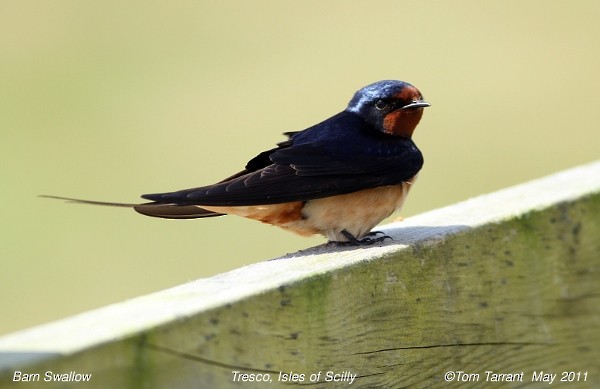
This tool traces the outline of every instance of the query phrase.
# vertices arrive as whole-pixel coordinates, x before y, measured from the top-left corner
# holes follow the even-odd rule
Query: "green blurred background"
[[[239,170],[250,157],[284,139],[280,133],[305,128],[342,110],[356,89],[374,81],[391,78],[409,81],[418,87],[431,104],[413,138],[425,154],[426,165],[401,215],[409,216],[598,159],[599,155],[600,1],[381,1],[223,1],[157,2],[3,1],[0,6],[0,101],[2,212],[0,243],[0,333],[5,333],[323,243],[323,238],[302,238],[267,225],[234,217],[189,221],[171,221],[143,217],[130,210],[74,205],[35,197],[40,193],[134,203],[142,193],[174,190],[211,183]]]

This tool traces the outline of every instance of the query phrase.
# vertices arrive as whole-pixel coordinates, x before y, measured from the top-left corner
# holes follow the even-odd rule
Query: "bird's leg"
[[[373,232],[368,233],[366,236],[361,239],[357,239],[356,237],[346,230],[342,230],[341,233],[346,237],[347,241],[343,242],[335,241],[337,242],[331,242],[339,246],[351,246],[372,245],[372,244],[384,241],[387,238],[392,239],[392,238],[379,231]],[[382,236],[376,237],[378,234],[382,234]]]

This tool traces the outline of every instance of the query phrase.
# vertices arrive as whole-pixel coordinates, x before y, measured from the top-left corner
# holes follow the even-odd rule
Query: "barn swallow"
[[[274,225],[304,236],[315,234],[324,235],[331,242],[350,245],[371,244],[390,237],[369,233],[372,228],[401,207],[423,164],[423,156],[411,138],[422,116],[424,108],[429,106],[418,89],[408,83],[394,80],[384,80],[369,85],[356,92],[345,110],[305,130],[284,133],[288,139],[251,159],[242,171],[212,185],[170,192],[141,195],[150,203],[136,204],[109,203],[65,198],[60,199],[86,203],[132,207],[141,214],[160,218],[183,219],[211,217],[232,214]]]

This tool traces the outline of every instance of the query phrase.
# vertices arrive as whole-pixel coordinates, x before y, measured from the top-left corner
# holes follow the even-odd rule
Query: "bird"
[[[243,170],[215,184],[170,192],[145,194],[140,197],[150,202],[134,204],[104,202],[45,195],[47,197],[88,204],[130,207],[142,215],[172,219],[188,219],[235,215],[267,223],[304,236],[319,234],[327,238],[330,243],[341,245],[370,245],[390,237],[380,232],[370,232],[375,226],[401,208],[424,163],[423,155],[412,140],[412,136],[423,115],[423,109],[430,106],[418,89],[407,82],[395,80],[382,80],[363,87],[355,93],[344,110],[325,120],[304,130],[283,133],[288,138],[249,160]]]

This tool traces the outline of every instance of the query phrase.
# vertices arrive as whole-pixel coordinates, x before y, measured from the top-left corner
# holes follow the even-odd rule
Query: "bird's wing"
[[[411,178],[420,170],[423,162],[421,153],[409,139],[395,140],[394,146],[381,149],[379,141],[374,141],[372,147],[362,144],[344,147],[329,141],[304,143],[297,145],[287,144],[260,154],[248,164],[246,170],[223,181],[213,185],[167,193],[148,194],[141,197],[163,204],[218,206],[237,206],[271,204],[295,201],[302,201],[342,194],[375,187],[398,184]],[[263,167],[257,168],[267,162],[271,163]]]

